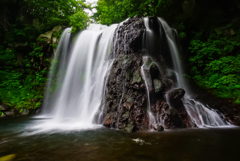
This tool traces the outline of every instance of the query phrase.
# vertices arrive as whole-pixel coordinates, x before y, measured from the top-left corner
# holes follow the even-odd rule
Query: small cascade
[[[49,110],[44,110],[44,114],[49,114],[53,118],[52,121],[61,123],[61,122],[79,123],[85,127],[94,123],[101,124],[102,122],[102,107],[105,103],[103,98],[106,84],[106,79],[113,62],[114,54],[111,54],[111,49],[114,48],[113,37],[115,31],[118,25],[115,24],[109,27],[101,25],[90,25],[88,29],[78,34],[71,49],[67,49],[70,41],[70,29],[65,30],[58,46],[57,52],[53,60],[48,83],[46,97],[44,105],[44,109],[51,109]],[[51,88],[56,88],[54,93],[50,94]]]
[[[192,99],[190,95],[190,91],[187,86],[182,75],[183,74],[181,65],[179,57],[179,54],[174,34],[176,33],[176,31],[170,28],[166,22],[163,19],[159,18],[157,20],[160,27],[159,32],[161,34],[160,37],[162,37],[162,29],[164,31],[169,49],[171,56],[173,65],[173,69],[175,73],[176,79],[176,83],[167,93],[174,89],[181,88],[185,90],[186,91],[185,95],[182,99],[183,104],[189,116],[192,123],[192,126],[203,127],[218,127],[227,126],[230,124],[226,122],[225,122],[215,110],[208,108],[201,103]],[[152,32],[149,25],[149,18],[144,18],[145,28],[146,26],[146,33],[145,31],[146,36],[144,48],[146,49],[146,55],[149,55],[151,50],[147,49],[150,44],[151,40],[152,36]],[[149,111],[150,123],[154,126],[156,127],[156,123],[160,125],[163,125],[162,120],[160,116],[157,116],[153,117],[151,113],[151,111]],[[168,98],[168,94],[165,94],[166,100],[169,105],[170,105]],[[150,107],[150,98],[148,93],[148,107]],[[147,89],[148,87],[147,82],[143,73],[143,75]],[[145,62],[142,67],[144,68],[145,64]],[[146,59],[143,56],[143,60]],[[153,119],[154,117],[154,121],[152,121]]]
[[[214,110],[206,107],[201,103],[193,99],[188,95],[186,95],[183,99],[184,105],[193,123],[194,123],[198,126],[196,127],[212,127],[227,126],[232,124],[228,123],[227,123],[221,119],[220,115]]]
[[[149,66],[151,62],[151,61],[150,57],[144,56],[143,59],[143,65],[141,67],[141,74],[144,80],[147,92],[147,106],[148,106],[147,110],[149,118],[149,125],[150,127],[153,126],[155,127],[156,123],[156,120],[154,116],[151,111],[150,96],[150,89],[152,89],[151,80],[148,78],[150,78],[149,74],[148,70],[149,72]]]

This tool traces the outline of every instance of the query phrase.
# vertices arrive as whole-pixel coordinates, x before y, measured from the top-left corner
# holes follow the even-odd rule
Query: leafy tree
[[[146,16],[150,16],[159,15],[159,12],[165,11],[167,7],[171,4],[177,0],[99,0],[97,3],[96,10],[97,8],[97,13],[95,13],[93,17],[96,21],[102,23],[100,24],[105,24],[109,25],[113,23],[118,23],[124,20],[129,17],[131,17],[137,15]]]

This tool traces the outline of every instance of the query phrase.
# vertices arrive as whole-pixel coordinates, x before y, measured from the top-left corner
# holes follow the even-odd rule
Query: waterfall
[[[50,70],[48,74],[48,78],[47,85],[45,92],[45,97],[43,103],[43,112],[41,113],[48,114],[49,114],[51,108],[47,108],[51,106],[52,100],[56,98],[57,92],[51,93],[53,92],[51,92],[56,85],[60,85],[62,83],[64,76],[64,71],[66,70],[67,62],[67,58],[68,60],[67,54],[69,49],[71,33],[71,28],[66,28],[63,32],[60,39],[56,52],[53,57],[51,64]],[[57,80],[55,79],[57,72],[58,74],[57,82],[54,82]]]
[[[110,54],[113,47],[113,35],[118,25],[114,24],[109,27],[101,25],[96,25],[92,24],[88,29],[81,32],[74,38],[72,48],[69,47],[70,36],[70,29],[66,29],[63,33],[57,49],[56,55],[53,59],[46,91],[45,97],[43,114],[47,115],[52,118],[51,120],[56,123],[77,123],[85,127],[93,125],[93,123],[102,124],[102,110],[105,87],[105,80],[113,62],[114,54]],[[50,90],[54,90],[54,93]]]
[[[223,120],[215,110],[208,108],[202,104],[202,103],[195,100],[190,96],[190,91],[187,86],[182,75],[183,75],[182,68],[180,61],[178,49],[176,44],[177,44],[173,33],[176,32],[171,28],[170,28],[166,22],[162,19],[158,17],[158,22],[160,26],[160,35],[161,33],[162,35],[161,28],[161,26],[166,36],[167,43],[168,45],[172,60],[173,66],[173,70],[175,71],[177,79],[177,84],[173,88],[181,88],[185,89],[186,93],[183,99],[182,100],[185,108],[192,122],[192,126],[194,126],[194,124],[198,127],[213,127],[230,126],[230,124],[224,121]],[[145,17],[144,20],[145,25],[146,29],[146,34],[145,47],[147,48],[150,44],[149,43],[153,42],[153,38],[152,35],[153,31],[151,31],[149,24],[149,18]],[[150,110],[149,112],[150,122],[153,126],[157,126],[153,124],[159,123],[158,122],[159,118],[153,117]],[[145,77],[144,79],[147,87],[148,87],[147,82]],[[150,109],[150,101],[149,101],[148,106],[149,111]],[[150,52],[148,48],[147,50],[146,48],[146,52]],[[149,94],[148,95],[148,100],[151,100],[150,99]],[[143,58],[143,62],[145,58]],[[144,68],[145,64],[143,64]],[[146,53],[149,54],[151,53]],[[167,100],[167,95],[166,98]]]
[[[123,24],[123,21],[120,25],[114,24],[109,27],[102,25],[91,24],[88,29],[81,32],[74,37],[71,34],[71,28],[65,29],[61,37],[56,53],[53,57],[48,79],[43,106],[43,110],[42,114],[50,118],[46,123],[38,126],[45,129],[61,128],[66,129],[83,129],[92,127],[103,123],[103,110],[105,106],[105,100],[104,98],[108,76],[116,55],[116,52],[119,47],[117,41],[121,41],[116,38],[114,40],[114,34],[118,35],[119,26]],[[147,91],[147,111],[149,118],[149,127],[156,127],[164,124],[164,120],[157,114],[151,112],[151,96],[150,92],[153,88],[151,77],[149,73],[151,65],[156,65],[162,78],[168,70],[176,75],[176,80],[170,80],[170,85],[166,92],[165,97],[167,103],[169,103],[168,96],[168,92],[176,88],[182,88],[187,92],[182,100],[185,108],[189,116],[193,126],[202,127],[210,127],[229,126],[229,123],[225,122],[215,110],[205,106],[192,98],[182,75],[183,74],[178,51],[174,34],[174,30],[170,28],[166,22],[160,18],[155,21],[160,25],[159,29],[160,39],[163,35],[170,53],[173,69],[166,69],[163,63],[158,65],[151,59],[149,54],[156,54],[156,50],[151,47],[156,46],[156,42],[157,35],[151,27],[150,22],[148,18],[144,18],[144,22],[146,30],[143,35],[142,44],[145,52],[143,58],[143,64],[141,68],[141,73],[144,80]],[[130,52],[128,43],[121,50]],[[122,93],[118,107],[121,106],[124,94]],[[124,82],[122,87],[124,92],[126,82]],[[117,129],[119,122],[119,116],[117,119]]]

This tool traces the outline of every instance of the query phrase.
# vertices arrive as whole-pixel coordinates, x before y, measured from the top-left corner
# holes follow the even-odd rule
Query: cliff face
[[[172,87],[172,80],[169,79],[165,69],[159,69],[157,64],[153,63],[150,57],[146,58],[148,66],[142,67],[143,63],[143,57],[145,49],[142,48],[145,28],[144,22],[142,17],[135,16],[135,17],[129,19],[125,22],[116,30],[114,38],[115,43],[113,48],[116,58],[114,62],[107,81],[107,88],[105,97],[104,120],[104,125],[109,127],[116,128],[129,132],[136,131],[145,131],[151,128],[159,129],[156,126],[152,127],[151,123],[152,119],[147,112],[151,109],[153,115],[157,116],[156,123],[162,122],[165,128],[178,128],[190,126],[189,118],[186,111],[183,106],[181,99],[186,92],[182,89],[173,90],[169,96],[170,101],[172,101],[171,108],[170,107],[166,100],[165,92]],[[164,60],[159,58],[159,53],[154,55],[151,54],[152,58],[156,60],[163,60],[159,62],[160,66],[164,66]],[[150,97],[151,98],[148,104],[148,92]],[[148,87],[147,89],[144,79],[146,79]],[[147,77],[143,78],[143,73]]]
[[[147,104],[146,106],[147,97],[145,89],[144,81],[141,75],[142,58],[142,54],[140,50],[141,48],[141,41],[144,30],[144,24],[142,19],[138,17],[133,17],[135,18],[131,18],[125,22],[115,31],[114,39],[115,43],[113,48],[116,58],[111,69],[109,77],[107,81],[107,90],[105,98],[106,99],[104,113],[105,116],[104,121],[104,125],[109,127],[118,128],[130,132],[137,129],[138,130],[145,131],[148,129],[148,125]]]

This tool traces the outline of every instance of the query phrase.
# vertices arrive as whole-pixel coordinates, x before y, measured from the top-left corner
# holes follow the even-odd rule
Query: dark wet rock
[[[13,117],[11,116],[15,116],[15,114],[14,109],[12,109],[10,110],[5,112],[6,116]]]
[[[21,116],[24,116],[29,115],[29,110],[27,109],[23,109],[20,113]]]
[[[185,90],[184,90],[180,88],[179,89],[175,89],[169,92],[168,95],[168,99],[171,104],[175,104],[179,103],[185,94]]]
[[[164,131],[164,127],[162,126],[158,126],[156,129],[156,131],[160,132]]]
[[[144,87],[144,82],[142,78],[140,70],[142,64],[141,55],[133,53],[126,56],[124,55],[118,55],[114,62],[108,78],[107,85],[107,92],[105,96],[104,121],[104,126],[110,127],[117,128],[124,131],[130,132],[134,129],[141,131],[146,131],[148,124],[148,119],[146,105],[147,98],[146,97],[146,91]],[[120,68],[121,68],[121,73],[113,72]],[[125,61],[129,59],[132,61]]]
[[[161,80],[155,79],[154,78],[153,83],[155,91],[155,93],[159,93],[163,91],[165,86],[165,85]]]
[[[5,110],[5,108],[4,107],[0,105],[0,111]]]
[[[174,85],[172,80],[168,79],[163,79],[162,82],[164,83],[165,87],[165,91],[168,91],[173,88],[173,84]]]
[[[121,119],[124,121],[126,121],[129,117],[129,112],[128,111],[122,115]]]
[[[160,72],[156,63],[152,63],[150,66],[150,74],[152,79],[157,79],[161,78],[160,73]]]
[[[143,20],[139,17],[132,17],[115,31],[114,38],[114,42],[116,42],[116,46],[112,48],[116,52],[111,54],[116,56],[106,84],[105,103],[103,124],[107,127],[116,128],[127,132],[142,131],[146,131],[152,128],[149,122],[149,117],[147,113],[148,104],[147,93],[149,93],[150,97],[151,112],[160,120],[164,122],[164,128],[169,129],[175,128],[190,127],[190,120],[184,107],[180,102],[176,109],[166,103],[165,92],[171,89],[174,85],[171,79],[173,77],[162,77],[161,73],[166,73],[163,61],[161,61],[160,66],[164,70],[160,70],[158,65],[152,61],[150,57],[144,59],[145,65],[142,67],[143,63],[142,56],[143,55],[142,50],[140,50],[142,35],[144,28]],[[182,89],[174,91],[170,92],[171,100],[180,101],[184,94]],[[143,77],[143,73],[145,76],[149,91],[148,92]],[[160,128],[157,130],[162,131],[163,127],[155,127],[155,129]],[[161,58],[156,60],[162,60]]]
[[[128,123],[126,127],[124,129],[126,132],[131,133],[133,132],[135,126],[133,122],[129,122],[131,123]]]
[[[31,115],[35,115],[40,114],[41,108],[37,108],[33,109],[29,109],[29,113],[27,114]]]
[[[167,70],[166,71],[165,77],[171,80],[175,83],[177,82],[177,77],[176,72],[175,72],[172,70],[169,69]]]
[[[132,98],[128,96],[127,97],[129,98],[127,98],[125,103],[123,105],[127,110],[131,110],[132,105],[133,107],[133,103],[134,103]]]
[[[133,74],[133,82],[132,80],[131,84],[137,83],[139,83],[143,80],[142,79],[141,75],[140,70],[136,70]]]
[[[115,51],[114,51],[116,55],[123,54],[129,54],[138,52],[142,47],[142,38],[145,27],[144,24],[142,17],[138,16],[134,16],[136,17],[129,18],[128,21],[124,22],[116,31],[114,37],[114,42],[116,39],[116,44],[117,48],[115,48]],[[129,60],[126,60],[122,62],[125,63]]]
[[[4,111],[12,109],[11,108],[9,105],[3,104],[1,105],[0,106],[0,110],[4,110]]]
[[[105,126],[110,127],[117,128],[124,131],[128,132],[137,131],[146,131],[148,128],[148,119],[146,101],[147,103],[146,88],[141,73],[142,60],[141,47],[142,39],[142,35],[145,29],[143,19],[137,16],[135,16],[127,21],[115,31],[114,40],[116,43],[115,53],[111,54],[116,56],[111,70],[107,81],[105,98],[104,119],[103,121]]]

